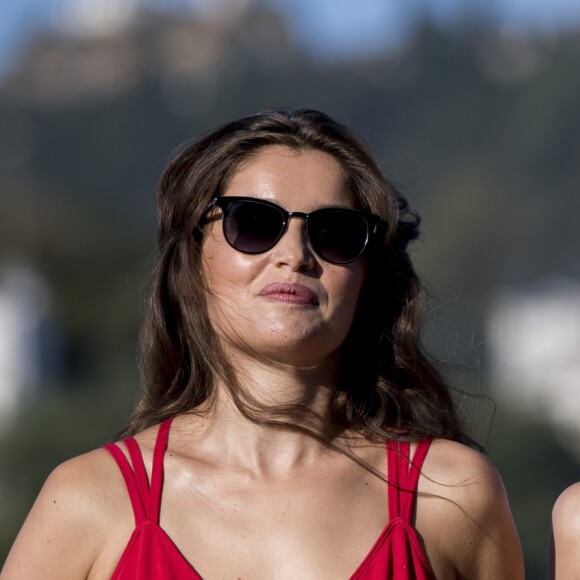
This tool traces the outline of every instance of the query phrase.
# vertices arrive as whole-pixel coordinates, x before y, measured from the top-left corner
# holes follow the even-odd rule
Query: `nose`
[[[286,231],[273,250],[272,258],[276,266],[288,266],[294,271],[305,270],[309,270],[313,268],[315,263],[315,258],[312,250],[310,246],[306,229],[306,224],[304,218],[290,217]]]

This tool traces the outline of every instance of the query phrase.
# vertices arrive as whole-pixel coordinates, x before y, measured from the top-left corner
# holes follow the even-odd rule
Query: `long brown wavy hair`
[[[425,291],[411,263],[407,246],[419,236],[420,219],[384,174],[369,147],[350,129],[318,111],[307,109],[270,109],[229,123],[183,147],[164,170],[157,189],[158,215],[158,257],[141,332],[140,357],[143,393],[122,436],[131,435],[170,417],[185,413],[205,414],[214,400],[216,377],[222,378],[239,410],[253,422],[313,431],[290,422],[294,406],[263,408],[242,392],[237,374],[225,356],[210,320],[206,301],[209,291],[202,270],[203,217],[211,197],[223,194],[237,169],[267,146],[282,145],[297,151],[318,150],[331,155],[341,166],[347,186],[359,208],[380,215],[384,226],[367,251],[367,274],[352,327],[341,349],[341,377],[334,394],[335,421],[372,439],[388,437],[411,440],[439,437],[477,446],[463,429],[446,381],[421,346],[422,317],[426,304]]]

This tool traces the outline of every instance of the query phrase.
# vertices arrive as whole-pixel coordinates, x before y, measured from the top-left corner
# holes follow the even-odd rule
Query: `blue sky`
[[[288,18],[295,35],[310,51],[323,57],[341,56],[368,53],[397,44],[420,15],[426,14],[433,20],[444,25],[457,19],[468,10],[478,10],[494,16],[498,21],[511,26],[550,30],[580,25],[580,0],[360,0],[356,2],[349,0],[259,0],[277,6]],[[86,2],[90,0],[0,0],[0,75],[8,68],[31,35],[54,22],[54,15],[65,2]],[[258,0],[138,0],[143,4],[161,9],[182,9],[194,6],[234,2],[250,2]],[[92,2],[107,4],[115,0],[91,0]]]

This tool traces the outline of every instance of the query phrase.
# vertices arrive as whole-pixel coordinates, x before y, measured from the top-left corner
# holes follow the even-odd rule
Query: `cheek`
[[[225,243],[218,239],[215,233],[210,233],[204,241],[202,259],[202,268],[208,291],[208,295],[207,299],[210,317],[214,323],[222,318],[230,308],[228,296],[232,292],[227,289],[235,286],[235,281],[231,275],[235,270],[232,263],[232,258],[225,247]]]
[[[210,315],[216,324],[223,325],[225,320],[232,321],[237,319],[239,315],[247,306],[248,294],[251,282],[255,275],[256,261],[255,257],[246,255],[234,250],[223,240],[217,240],[209,237],[204,244],[202,260],[202,267],[208,290],[208,304],[210,311]]]
[[[366,268],[364,263],[359,263],[354,266],[347,272],[343,272],[333,280],[335,303],[334,309],[339,316],[342,322],[350,327],[356,310],[364,281],[366,272]]]
[[[249,266],[247,256],[233,250],[223,238],[221,229],[215,228],[204,239],[202,258],[203,273],[207,281],[209,289],[214,293],[219,293],[223,292],[225,288],[244,278]]]

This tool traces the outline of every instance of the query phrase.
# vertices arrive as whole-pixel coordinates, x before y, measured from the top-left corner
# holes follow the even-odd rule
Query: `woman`
[[[552,524],[550,554],[550,572],[549,577],[553,580],[576,580],[580,574],[580,483],[575,483],[564,490],[560,495],[555,503],[552,513]]]
[[[195,578],[294,579],[457,578],[516,579],[523,576],[521,552],[501,480],[462,429],[446,386],[419,347],[419,319],[424,296],[406,249],[418,234],[418,218],[383,176],[371,152],[354,133],[321,113],[309,110],[271,110],[230,123],[183,149],[164,172],[158,188],[159,256],[141,342],[146,390],[123,436],[129,439],[74,459],[58,467],[46,482],[9,556],[2,578]]]

